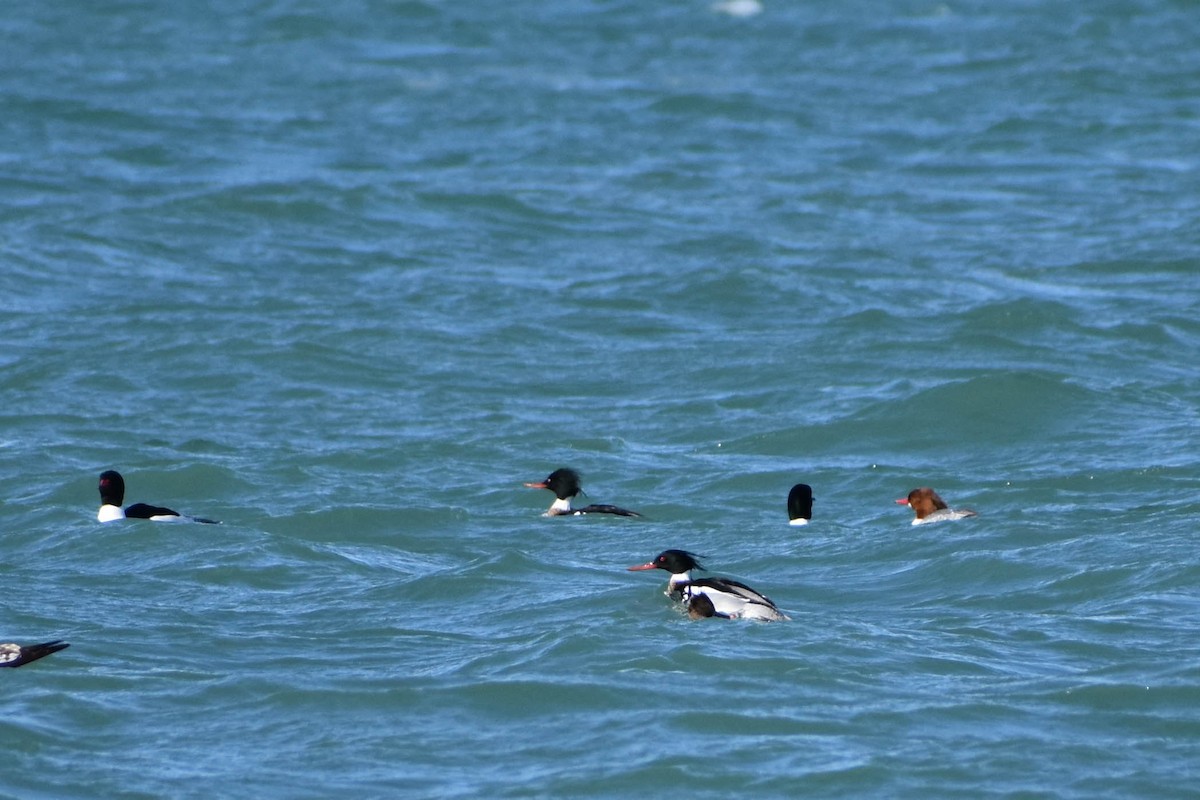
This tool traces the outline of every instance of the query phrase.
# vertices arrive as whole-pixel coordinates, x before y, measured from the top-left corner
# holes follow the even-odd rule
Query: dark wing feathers
[[[16,657],[6,661],[0,661],[0,667],[19,667],[69,647],[68,643],[57,640],[44,643],[20,647]],[[4,648],[10,648],[10,645],[3,645]]]
[[[136,503],[125,508],[125,514],[127,518],[145,519],[149,519],[156,516],[180,516],[178,512],[168,508],[152,506],[144,503]]]
[[[638,513],[612,505],[604,504],[592,504],[576,509],[572,509],[571,513],[576,514],[603,513],[629,517],[638,517],[643,516]]]
[[[688,585],[711,588],[718,591],[722,591],[737,595],[751,602],[767,605],[773,608],[777,608],[774,603],[766,596],[744,584],[728,578],[701,578],[690,581]]]

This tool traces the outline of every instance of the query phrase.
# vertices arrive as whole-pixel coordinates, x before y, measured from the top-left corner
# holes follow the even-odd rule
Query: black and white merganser
[[[912,521],[911,525],[925,524],[937,522],[978,516],[976,511],[969,509],[951,509],[931,487],[920,487],[909,492],[907,496],[896,500],[897,504],[910,506],[915,513],[915,517]]]
[[[543,516],[598,514],[610,514],[629,517],[641,517],[641,514],[612,505],[602,504],[592,504],[578,508],[573,508],[570,500],[582,492],[580,477],[576,471],[569,468],[560,468],[552,472],[547,478],[540,482],[531,482],[523,484],[528,488],[547,489],[555,494],[556,499]]]
[[[789,524],[793,526],[800,526],[807,525],[812,517],[813,494],[811,486],[801,483],[792,487],[789,494],[787,503],[789,519]]]
[[[7,667],[16,668],[37,660],[70,646],[68,643],[57,640],[45,643],[23,646],[13,643],[0,643],[0,668]]]
[[[99,480],[99,491],[101,498],[101,505],[96,518],[102,523],[126,518],[147,519],[155,521],[186,521],[211,524],[219,524],[216,520],[182,515],[172,509],[139,503],[122,508],[125,491],[124,479],[119,472],[112,470],[101,473]]]
[[[701,616],[715,616],[764,620],[789,620],[769,598],[744,584],[727,578],[708,578],[692,579],[691,571],[704,569],[693,553],[677,549],[670,549],[664,551],[646,564],[628,567],[629,571],[660,569],[667,571],[670,575],[665,594],[674,599],[688,603],[689,616],[693,614],[692,599],[702,595],[711,603],[713,614],[706,614],[707,605],[702,602],[698,603],[695,610]]]

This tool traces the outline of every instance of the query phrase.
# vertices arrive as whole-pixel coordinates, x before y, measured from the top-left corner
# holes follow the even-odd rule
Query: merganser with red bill
[[[8,667],[13,668],[20,667],[66,648],[70,645],[59,640],[44,643],[24,646],[13,643],[0,643],[0,668]]]
[[[909,492],[907,497],[895,500],[897,504],[910,506],[916,514],[911,525],[925,524],[978,516],[976,511],[969,509],[951,509],[931,487],[920,487]]]
[[[693,613],[692,600],[701,594],[711,603],[713,613],[700,615],[765,620],[789,620],[769,598],[744,584],[728,578],[716,577],[693,579],[690,572],[705,569],[698,561],[699,556],[684,550],[670,549],[662,552],[651,561],[643,565],[628,567],[629,571],[661,569],[670,574],[665,594],[674,599],[688,603],[689,616]],[[702,602],[697,605],[696,612],[707,611],[707,606]]]
[[[125,481],[118,471],[108,470],[100,474],[98,489],[101,497],[101,505],[97,515],[98,522],[107,522],[126,518],[137,519],[148,519],[154,521],[182,521],[212,524],[219,524],[216,520],[187,516],[168,508],[138,503],[122,508],[125,492]]]
[[[793,526],[800,526],[807,525],[812,517],[813,494],[811,486],[802,483],[794,485],[789,493],[787,504],[789,517],[789,524]]]
[[[608,504],[591,504],[577,509],[572,506],[572,498],[582,493],[580,476],[576,471],[569,468],[555,469],[544,481],[524,483],[527,488],[547,489],[553,492],[556,498],[544,516],[578,515],[591,514],[609,514],[630,517],[641,517],[639,513]]]

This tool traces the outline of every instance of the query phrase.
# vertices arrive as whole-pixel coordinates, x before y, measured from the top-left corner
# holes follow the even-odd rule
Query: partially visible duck
[[[19,667],[69,647],[68,643],[58,640],[44,643],[24,646],[14,643],[0,643],[0,668],[8,667],[13,668]]]
[[[713,616],[767,620],[785,620],[789,618],[781,612],[769,598],[744,584],[728,578],[717,577],[693,579],[690,574],[694,570],[704,570],[694,554],[680,549],[670,549],[664,551],[646,564],[628,567],[629,571],[660,569],[667,571],[670,575],[665,593],[674,599],[687,602],[690,616],[692,612],[691,602],[695,597],[704,595],[713,607]],[[701,601],[696,610],[703,616],[708,606]]]
[[[800,526],[807,525],[812,517],[813,494],[811,486],[801,483],[792,487],[789,494],[787,503],[789,519],[789,524],[793,526]]]
[[[907,505],[913,509],[915,516],[911,524],[916,525],[978,516],[974,510],[968,509],[951,509],[933,489],[928,487],[920,487],[909,492],[907,496],[896,500],[896,504]]]
[[[98,522],[107,522],[126,518],[147,519],[155,521],[187,521],[211,524],[217,524],[216,520],[187,516],[168,508],[138,503],[122,508],[125,492],[125,483],[120,473],[114,470],[108,470],[100,474],[98,489],[101,497],[101,505],[97,515]]]
[[[728,614],[722,614],[717,612],[711,599],[705,594],[696,593],[692,596],[688,602],[687,612],[689,617],[694,620],[714,617],[728,619],[730,618]]]
[[[568,468],[555,469],[544,481],[524,483],[527,488],[547,489],[553,492],[556,498],[544,515],[549,516],[594,514],[610,514],[629,517],[641,517],[638,513],[612,505],[602,504],[591,504],[577,509],[572,506],[571,500],[582,492],[580,476],[575,470]]]

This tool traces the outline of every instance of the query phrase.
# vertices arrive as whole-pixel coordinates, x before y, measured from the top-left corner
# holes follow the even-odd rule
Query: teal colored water
[[[0,529],[0,641],[70,640],[71,648],[0,678],[0,797],[26,798],[674,796],[1191,798],[1200,766],[1200,455],[1200,109],[1200,18],[1187,2],[708,3],[212,2],[194,6],[133,1],[18,3],[0,21]],[[689,621],[662,593],[666,574],[625,571],[674,546],[771,595],[791,622]],[[95,522],[97,474],[113,467],[126,474],[129,498],[223,520],[222,526]],[[541,517],[550,495],[520,486],[566,464],[582,471],[589,499],[639,509],[645,519]],[[917,528],[895,500],[924,484],[979,518]],[[789,528],[783,499],[798,480],[815,486],[814,524]]]

